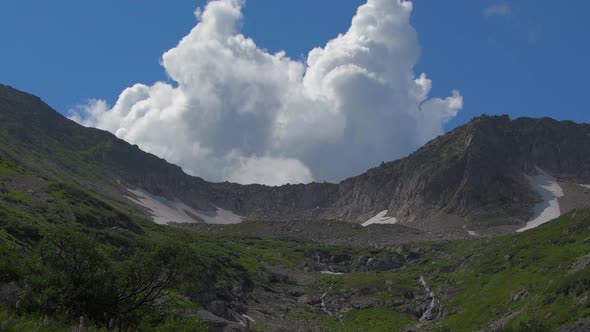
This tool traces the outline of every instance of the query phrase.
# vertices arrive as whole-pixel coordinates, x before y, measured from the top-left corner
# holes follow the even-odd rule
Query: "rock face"
[[[400,223],[409,224],[443,214],[453,215],[478,224],[480,228],[490,225],[523,224],[532,214],[533,205],[541,199],[530,187],[524,174],[535,175],[538,167],[559,180],[590,184],[590,125],[556,121],[548,118],[538,119],[481,116],[450,132],[433,140],[411,155],[400,160],[382,164],[361,175],[345,180],[338,184],[316,183],[271,187],[260,185],[241,185],[229,183],[213,183],[185,174],[182,169],[121,140],[107,132],[81,126],[61,116],[38,98],[0,84],[0,157],[26,164],[20,166],[40,168],[50,175],[64,173],[93,189],[121,199],[128,188],[140,188],[152,194],[182,201],[196,209],[205,210],[220,207],[250,219],[283,220],[306,219],[340,219],[360,224],[381,211],[388,210],[388,216],[397,218]]]
[[[509,221],[513,219],[524,220],[530,216],[533,204],[539,199],[529,186],[524,174],[535,175],[539,167],[559,180],[583,183],[590,181],[590,126],[571,122],[560,122],[550,119],[532,119],[524,118],[511,121],[507,116],[495,117],[482,116],[455,130],[430,142],[413,154],[403,159],[382,165],[354,178],[343,181],[340,185],[333,212],[339,211],[339,217],[361,221],[375,211],[388,210],[390,215],[396,217],[403,222],[425,219],[440,212],[457,215],[471,219],[494,221],[503,219]]]
[[[244,197],[243,203],[235,207],[246,215],[259,218],[305,218],[314,217],[340,219],[362,223],[379,211],[386,210],[404,224],[426,219],[441,213],[461,216],[468,220],[476,220],[480,223],[497,224],[507,223],[521,224],[531,216],[533,206],[540,199],[530,186],[524,174],[536,175],[539,167],[559,180],[590,184],[590,125],[556,121],[548,118],[540,119],[523,118],[511,121],[507,116],[494,117],[482,116],[459,128],[430,142],[410,156],[397,161],[383,164],[359,176],[345,180],[339,184],[316,184],[287,186],[271,188],[260,186],[241,186],[230,184],[216,184],[217,188],[223,187],[224,191],[233,194],[225,197]]]

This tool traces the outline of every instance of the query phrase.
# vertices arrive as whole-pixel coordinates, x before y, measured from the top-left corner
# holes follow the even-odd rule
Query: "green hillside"
[[[3,159],[0,177],[0,265],[3,308],[0,318],[8,329],[23,330],[53,326],[59,329],[76,325],[81,315],[93,324],[106,328],[113,323],[145,330],[161,326],[203,326],[197,313],[211,302],[237,297],[245,314],[254,299],[267,300],[269,292],[280,299],[298,291],[297,298],[310,297],[309,301],[283,300],[287,304],[285,320],[297,322],[310,329],[354,330],[397,331],[411,325],[438,330],[469,331],[485,328],[500,330],[554,330],[590,316],[588,298],[590,287],[590,211],[578,210],[530,232],[496,238],[436,243],[413,244],[387,248],[352,248],[327,246],[300,239],[262,238],[229,232],[203,234],[155,224],[142,218],[135,208],[90,192],[76,184],[48,181],[38,174]],[[441,302],[442,310],[439,319],[429,322],[418,322],[428,301],[418,281],[422,275]],[[368,258],[396,258],[396,263],[366,272],[368,265],[361,263]],[[321,274],[317,271],[330,268],[344,275]],[[314,298],[324,295],[326,309],[314,302]],[[269,319],[271,330],[283,321]],[[263,331],[266,326],[262,323],[251,325]],[[303,285],[298,279],[310,279]],[[268,308],[269,315],[279,314]],[[361,298],[365,303],[354,303]]]
[[[336,222],[289,223],[290,232],[257,236],[252,228],[259,229],[257,221],[233,227],[190,228],[156,225],[124,197],[126,188],[137,185],[160,194],[182,194],[197,206],[207,194],[222,202],[226,193],[233,192],[235,203],[249,193],[260,194],[250,208],[274,206],[264,198],[279,198],[285,208],[292,205],[281,193],[300,190],[295,186],[279,189],[211,183],[183,174],[181,169],[100,130],[84,128],[60,116],[41,101],[16,90],[0,88],[0,331],[70,331],[81,324],[94,330],[181,331],[238,331],[242,330],[273,331],[551,331],[572,327],[564,331],[590,330],[590,210],[577,210],[532,231],[513,235],[452,241],[423,242],[437,237],[399,226],[388,228],[412,239],[371,247],[368,241],[329,241],[343,231],[351,239],[361,226],[339,227]],[[376,233],[386,225],[372,226]],[[296,232],[305,225],[307,232]]]

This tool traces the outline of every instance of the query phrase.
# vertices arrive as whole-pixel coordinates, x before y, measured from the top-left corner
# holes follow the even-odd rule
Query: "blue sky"
[[[294,113],[281,114],[293,120],[279,145],[275,144],[277,129],[276,117],[268,118],[266,107],[278,99],[285,107],[285,95],[274,95],[276,88],[285,89],[280,81],[257,82],[255,78],[254,88],[269,94],[269,100],[256,100],[264,110],[254,117],[244,117],[240,109],[219,109],[220,123],[198,129],[206,112],[199,110],[192,115],[183,114],[175,101],[189,99],[202,106],[211,91],[203,94],[188,74],[183,89],[174,90],[178,83],[168,78],[160,63],[163,53],[176,47],[197,23],[193,10],[206,4],[205,0],[141,1],[104,0],[88,2],[59,0],[48,1],[19,0],[0,3],[0,82],[36,94],[64,114],[92,99],[105,100],[91,106],[99,112],[84,124],[108,130],[148,151],[180,165],[189,173],[213,180],[275,184],[321,180],[336,181],[358,173],[382,161],[402,157],[441,132],[442,118],[435,117],[409,121],[400,110],[385,114],[391,105],[422,105],[420,100],[396,99],[387,101],[387,93],[375,92],[377,97],[357,96],[350,101],[370,110],[364,115],[352,110],[339,110],[349,125],[327,134],[315,128],[337,126],[338,120],[318,104],[313,106],[320,116],[305,113],[300,119],[319,118],[306,128]],[[430,97],[441,97],[425,107],[434,113],[461,111],[443,126],[446,131],[481,114],[508,114],[512,117],[550,117],[590,123],[590,113],[586,104],[586,77],[590,76],[590,44],[587,36],[590,26],[586,18],[590,5],[587,1],[560,2],[545,0],[477,0],[416,1],[410,20],[417,33],[421,54],[414,68],[417,75],[425,71],[433,83]],[[301,0],[297,1],[249,0],[241,10],[243,16],[241,32],[271,53],[284,50],[291,59],[303,61],[310,50],[347,31],[357,10],[367,0]],[[149,96],[150,105],[169,105],[158,110],[160,123],[146,125],[146,119],[131,119],[128,115],[132,105],[115,119],[107,115],[123,90],[137,83],[144,84],[134,92]],[[186,73],[184,69],[218,64],[188,56],[186,45],[176,49],[178,57],[169,63],[178,78]],[[384,64],[383,70],[394,72],[413,59],[411,49],[417,43],[410,37],[399,42],[410,50],[385,65],[378,52],[365,61]],[[459,90],[463,100],[462,108],[443,103],[455,88]],[[232,92],[232,79],[242,79],[244,73],[226,74],[226,80],[217,82]],[[413,84],[394,77],[385,77],[390,86]],[[172,112],[180,121],[166,123],[167,112]],[[226,51],[241,59],[233,46],[224,45]],[[391,10],[399,10],[382,0],[372,0]],[[324,65],[339,56],[337,52],[326,56]],[[405,25],[390,27],[395,34],[405,30]],[[313,100],[306,98],[298,101],[307,108]],[[352,76],[342,82],[357,85]],[[157,81],[168,82],[165,86],[152,86]],[[268,67],[281,75],[285,69]],[[233,137],[226,138],[226,130],[233,130]],[[235,96],[242,104],[251,100]],[[337,96],[346,101],[350,93]],[[221,72],[233,63],[217,68]],[[254,69],[263,64],[251,62]],[[195,43],[206,41],[201,35]],[[267,91],[268,83],[277,85]],[[208,53],[194,53],[207,58]],[[380,13],[372,13],[379,20]]]
[[[416,71],[426,71],[434,81],[433,94],[445,94],[455,88],[460,90],[465,99],[465,107],[449,126],[454,126],[482,113],[538,117],[544,116],[590,122],[590,112],[585,101],[587,85],[586,79],[590,74],[590,45],[587,34],[590,24],[586,16],[590,9],[590,3],[586,1],[559,2],[546,0],[523,0],[510,2],[511,12],[508,16],[484,16],[485,7],[507,3],[500,1],[478,1],[448,0],[444,1],[414,1],[413,24],[418,32],[422,53]],[[127,1],[109,0],[89,2],[59,0],[49,1],[3,1],[0,5],[0,34],[2,42],[0,57],[0,81],[40,96],[58,110],[63,112],[91,98],[103,98],[113,103],[122,89],[136,82],[152,82],[167,78],[159,63],[162,53],[174,46],[195,24],[193,10],[204,3],[196,0],[154,1]],[[253,38],[259,45],[272,51],[284,49],[291,58],[302,58],[313,47],[324,44],[327,40],[346,30],[357,7],[365,1],[357,0],[306,0],[292,1],[257,0],[246,3],[243,33]]]

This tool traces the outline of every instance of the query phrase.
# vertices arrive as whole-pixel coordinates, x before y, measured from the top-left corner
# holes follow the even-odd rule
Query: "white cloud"
[[[181,166],[189,173],[215,181],[228,180],[243,183],[255,182],[269,184],[295,183],[316,180],[336,181],[361,172],[385,160],[391,160],[407,154],[426,141],[442,133],[444,123],[456,115],[463,103],[461,95],[456,91],[446,99],[428,97],[432,83],[424,73],[416,78],[413,68],[419,58],[419,46],[415,30],[410,24],[411,1],[371,0],[359,8],[348,31],[309,53],[306,62],[292,60],[282,52],[271,54],[257,46],[254,41],[239,32],[244,0],[218,0],[209,2],[204,9],[194,11],[199,22],[177,46],[163,54],[162,65],[176,85],[160,82],[151,86],[137,84],[123,91],[115,105],[110,109],[104,101],[95,100],[79,110],[72,118],[85,125],[108,130],[125,140]]]
[[[269,185],[280,185],[288,183],[302,183],[309,182],[313,179],[310,170],[298,160],[294,159],[276,158],[265,157],[259,158],[254,156],[247,158],[241,158],[236,166],[232,167],[231,173],[227,174],[227,180],[231,182],[237,182],[246,184],[261,183]]]
[[[511,6],[507,3],[503,3],[501,4],[497,4],[489,6],[484,9],[484,16],[489,17],[497,16],[500,17],[507,17],[511,15],[512,14],[512,10]]]

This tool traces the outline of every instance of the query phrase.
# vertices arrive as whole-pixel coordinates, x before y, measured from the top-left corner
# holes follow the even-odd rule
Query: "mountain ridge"
[[[181,168],[122,140],[109,132],[82,126],[62,116],[39,98],[0,84],[0,137],[11,143],[0,149],[0,153],[18,161],[17,154],[36,160],[28,166],[41,165],[50,173],[57,167],[91,188],[123,199],[128,193],[128,189],[138,188],[170,200],[179,200],[199,210],[214,210],[219,207],[251,219],[279,220],[298,219],[337,219],[360,223],[385,210],[405,225],[442,215],[458,216],[468,222],[473,221],[517,225],[526,222],[539,198],[527,182],[526,175],[536,175],[538,167],[560,180],[590,184],[590,125],[544,118],[540,119],[522,118],[512,120],[507,116],[481,116],[430,141],[407,157],[382,164],[354,177],[335,183],[292,184],[272,187],[261,185],[243,185],[226,182],[214,183],[184,173]],[[31,147],[31,151],[22,151],[23,146]],[[11,151],[12,147],[21,147],[19,151]]]
[[[586,180],[588,126],[543,119],[511,120],[500,117],[482,117],[432,141],[409,157],[381,165],[339,184],[290,185],[278,187],[213,183],[184,174],[180,168],[100,130],[85,128],[61,116],[40,100],[0,90],[0,322],[10,330],[70,330],[84,327],[108,330],[265,331],[303,330],[318,331],[368,330],[513,331],[585,330],[590,326],[590,209],[575,208],[588,203],[590,188],[580,184]],[[193,223],[162,225],[148,219],[149,209],[126,198],[134,193],[183,209],[201,204],[199,213],[229,207],[267,218],[280,220],[250,220],[232,225]],[[564,203],[562,212],[576,210],[529,231],[497,237],[472,235],[494,235],[475,226],[489,227],[503,221],[510,232],[529,219],[516,214],[531,214],[555,185],[568,201],[549,194],[552,203]],[[362,218],[381,209],[391,209],[402,224],[368,226],[338,220],[303,217],[323,215]],[[401,219],[404,212],[417,218],[411,223]],[[536,184],[550,188],[540,195]],[[529,200],[518,203],[513,197],[524,197]],[[462,209],[470,220],[457,215]]]

